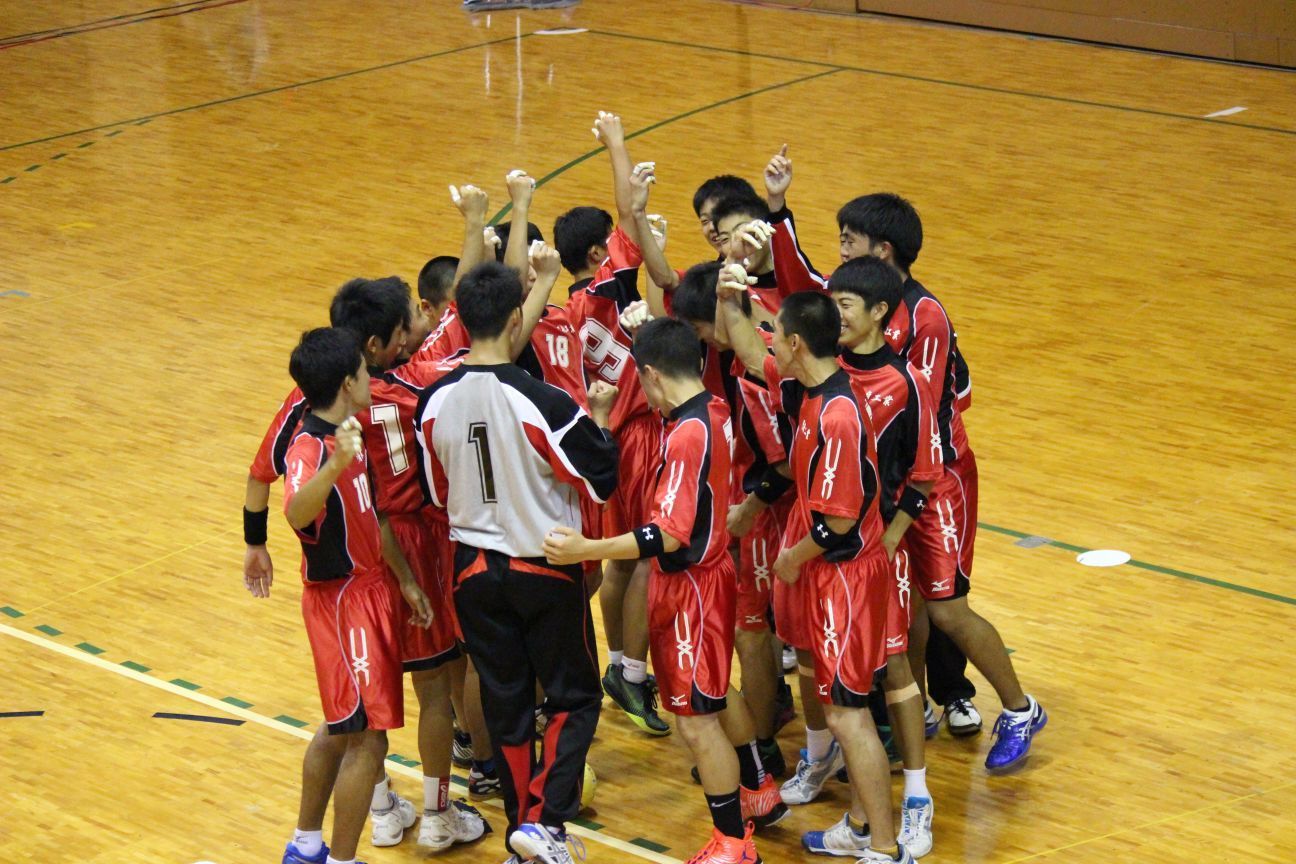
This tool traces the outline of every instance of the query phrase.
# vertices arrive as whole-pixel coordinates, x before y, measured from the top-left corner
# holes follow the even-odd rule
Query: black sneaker
[[[468,782],[469,795],[471,799],[479,801],[500,796],[501,792],[501,782],[496,768],[492,765],[489,770],[483,770],[478,766],[483,763],[475,763],[470,770]]]
[[[779,679],[774,704],[775,713],[774,728],[774,734],[777,735],[779,731],[796,717],[795,705],[791,688],[784,680]]]
[[[643,682],[637,683],[625,682],[620,665],[609,665],[602,681],[604,691],[625,713],[630,720],[643,731],[654,736],[664,736],[670,734],[671,728],[661,719],[656,710],[656,695],[655,679],[650,678]]]
[[[787,767],[782,753],[776,740],[771,739],[768,743],[757,742],[757,748],[763,769],[769,775],[781,779],[787,775]]]

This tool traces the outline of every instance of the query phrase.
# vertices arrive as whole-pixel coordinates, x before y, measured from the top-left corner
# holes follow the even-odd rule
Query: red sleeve
[[[914,339],[908,347],[907,360],[913,364],[935,393],[939,394],[945,385],[951,342],[951,330],[948,318],[938,303],[927,297],[923,297],[912,310]]]
[[[752,427],[755,431],[758,444],[766,462],[770,465],[775,465],[788,459],[779,429],[780,401],[770,392],[769,388],[756,386],[744,381],[739,384],[744,406],[748,413]]]
[[[701,420],[690,418],[674,429],[667,439],[662,463],[654,492],[650,521],[683,545],[688,545],[692,539],[697,515],[697,505],[700,486],[703,481],[701,474],[707,445],[707,429]]]
[[[453,356],[470,346],[470,338],[457,312],[457,306],[452,302],[446,309],[436,327],[423,342],[418,351],[411,356],[409,363],[437,362]]]
[[[774,269],[780,299],[798,291],[813,290],[823,292],[827,291],[827,280],[815,269],[799,246],[794,220],[790,211],[786,208],[770,216],[775,231],[771,241]]]
[[[285,399],[266,432],[256,455],[249,469],[249,474],[256,479],[270,485],[285,472],[285,455],[305,411],[305,400],[299,388],[294,388]]]
[[[764,376],[766,387],[771,397],[771,403],[778,411],[786,413],[786,408],[783,403],[783,394],[781,384],[781,377],[775,357],[771,354],[764,359]]]
[[[637,268],[643,263],[642,253],[639,247],[624,231],[622,227],[618,225],[609,237],[607,241],[608,258],[604,261],[602,267],[609,267],[612,271]],[[601,281],[596,275],[595,282]]]
[[[943,475],[943,451],[937,415],[939,402],[931,387],[911,364],[906,364],[906,375],[909,385],[909,403],[905,410],[911,412],[916,438],[913,464],[906,478],[909,483],[914,483],[939,480]]]
[[[441,361],[416,360],[412,357],[409,361],[391,370],[392,377],[396,378],[412,387],[419,388],[425,388],[433,385],[442,377],[460,364],[460,358],[456,357]]]
[[[316,475],[328,455],[324,443],[309,435],[299,435],[293,441],[286,454],[286,466],[283,508],[286,515],[290,503],[303,485]],[[327,506],[321,508],[311,525],[297,532],[301,536],[308,538],[317,537],[319,526],[327,512]]]
[[[863,429],[858,410],[850,401],[842,397],[835,397],[826,405],[820,419],[820,432],[823,442],[823,449],[809,484],[809,509],[827,516],[859,519],[865,504],[861,458]]]

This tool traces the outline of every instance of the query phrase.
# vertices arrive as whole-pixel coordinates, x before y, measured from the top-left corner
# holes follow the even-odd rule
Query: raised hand
[[[757,278],[749,276],[741,264],[733,263],[724,266],[718,274],[717,287],[717,296],[719,300],[738,299],[746,290],[749,285],[755,284]]]
[[[561,260],[557,250],[543,241],[535,240],[529,250],[529,260],[536,273],[537,281],[549,280],[555,282],[561,272]]]
[[[452,200],[465,218],[484,221],[488,203],[488,198],[485,192],[477,187],[470,184],[458,187],[453,185],[449,187]]]
[[[629,304],[618,319],[620,326],[628,332],[632,334],[647,321],[653,320],[646,301],[639,300]]]
[[[608,112],[600,111],[592,129],[594,136],[608,148],[624,146],[624,132],[621,119],[618,115]]]
[[[645,213],[649,198],[651,185],[656,182],[654,162],[641,162],[634,166],[629,179],[631,194],[631,203],[633,210],[637,213]]]
[[[506,175],[506,184],[511,200],[515,207],[528,207],[537,182],[522,169],[515,169]]]
[[[787,191],[793,179],[792,162],[788,155],[788,145],[784,144],[778,153],[771,158],[764,171],[764,178],[768,201],[770,209],[775,212],[784,208]]]
[[[754,220],[738,227],[730,239],[731,257],[746,265],[750,263],[750,259],[764,248],[774,233],[774,229],[769,223],[759,220]]]
[[[360,423],[353,417],[349,417],[338,426],[335,433],[336,446],[329,460],[335,460],[339,468],[346,468],[363,450],[363,439]]]

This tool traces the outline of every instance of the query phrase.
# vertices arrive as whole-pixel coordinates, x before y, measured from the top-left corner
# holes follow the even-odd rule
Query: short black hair
[[[458,312],[464,326],[473,339],[488,339],[497,337],[503,333],[511,314],[521,306],[523,294],[520,279],[512,269],[495,262],[487,262],[474,267],[461,281],[456,296]]]
[[[718,276],[723,266],[723,262],[713,261],[696,264],[683,274],[677,287],[671,296],[671,310],[673,316],[687,322],[713,323],[716,317]],[[751,300],[745,292],[741,297],[741,303],[744,313],[751,315]]]
[[[431,258],[420,271],[418,279],[418,293],[420,298],[436,306],[445,302],[452,287],[459,262],[457,257],[444,255]]]
[[[322,327],[304,332],[290,359],[288,371],[312,409],[324,410],[333,405],[346,378],[357,375],[364,359],[356,338],[350,330],[332,327]]]
[[[755,197],[757,193],[750,183],[746,180],[736,176],[727,174],[710,178],[699,186],[693,197],[693,208],[696,215],[700,216],[703,205],[710,200],[718,201],[726,197],[748,195]]]
[[[614,226],[613,219],[607,211],[591,206],[581,206],[572,209],[561,215],[555,221],[553,230],[554,244],[559,253],[562,266],[574,275],[584,269],[590,248],[606,244]]]
[[[683,321],[673,318],[657,318],[648,322],[641,327],[635,337],[631,354],[639,368],[651,367],[669,378],[700,379],[702,374],[702,355],[700,343],[692,327]]]
[[[718,201],[712,211],[711,221],[714,226],[724,219],[735,214],[741,214],[749,220],[767,220],[771,217],[767,203],[761,198],[753,193],[749,195],[745,194],[737,194],[724,197]]]
[[[409,325],[409,306],[410,288],[400,277],[391,276],[372,280],[359,278],[348,281],[336,293],[330,306],[330,321],[333,326],[350,329],[360,346],[365,345],[371,337],[377,337],[384,345],[390,341],[397,327]]]
[[[878,258],[866,256],[845,262],[831,276],[828,286],[829,293],[841,292],[855,295],[863,301],[867,309],[871,309],[880,303],[886,303],[888,310],[880,324],[885,327],[898,305],[904,290],[903,280],[897,271]]]
[[[494,226],[496,234],[500,241],[499,245],[495,249],[495,255],[497,262],[503,263],[511,231],[511,222],[504,222]],[[544,237],[539,227],[535,223],[527,222],[527,247],[537,240],[543,241]]]
[[[840,337],[840,314],[835,303],[827,295],[813,291],[800,291],[785,297],[779,312],[779,320],[786,336],[798,336],[804,340],[813,356],[820,358],[836,357],[838,341]]]
[[[875,242],[885,241],[890,243],[895,251],[896,262],[906,270],[914,263],[922,247],[923,237],[921,220],[916,210],[910,202],[895,193],[876,193],[855,198],[843,205],[836,216],[839,230],[848,229],[858,234],[865,235]]]

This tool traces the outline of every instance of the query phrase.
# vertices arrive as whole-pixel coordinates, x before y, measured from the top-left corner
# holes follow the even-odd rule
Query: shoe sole
[[[469,791],[469,799],[476,801],[486,801],[495,798],[501,797],[501,792],[499,788],[486,792],[481,792]]]
[[[956,728],[950,724],[949,731],[953,737],[962,738],[976,736],[982,732],[982,726],[980,725]]]
[[[624,714],[642,731],[654,737],[664,737],[671,734],[671,730],[669,727],[664,730],[658,730],[651,728],[642,717],[627,710],[621,705]]]
[[[757,829],[765,829],[773,827],[785,820],[791,814],[788,805],[780,800],[780,802],[766,814],[762,816],[751,816],[748,821],[751,821]]]
[[[816,849],[802,839],[802,847],[808,852],[815,855],[838,857],[859,858],[865,853],[859,850],[853,851]]]

